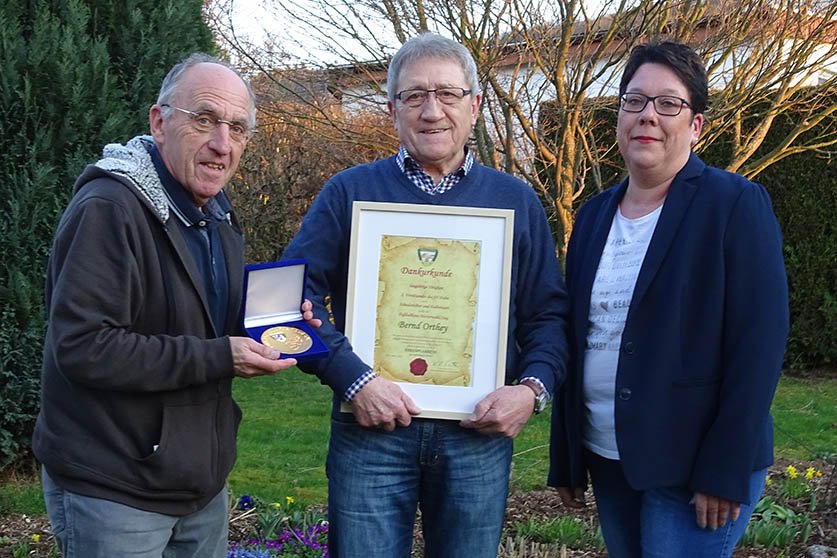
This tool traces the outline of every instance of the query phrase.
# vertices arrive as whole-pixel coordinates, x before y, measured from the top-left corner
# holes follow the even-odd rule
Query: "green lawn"
[[[291,369],[270,377],[262,377],[246,380],[236,378],[233,387],[234,397],[242,409],[244,416],[239,430],[237,463],[229,478],[232,491],[236,497],[242,494],[257,495],[270,502],[284,502],[287,496],[309,503],[321,503],[326,501],[325,461],[327,449],[332,393],[328,387],[321,385],[315,377]]]
[[[809,459],[837,454],[837,377],[826,380],[817,380],[788,377],[783,376],[773,402],[772,413],[774,420],[774,443],[776,456],[792,459]]]
[[[230,478],[233,494],[256,494],[271,502],[283,500],[288,495],[309,503],[323,503],[326,497],[326,482],[324,470],[331,397],[330,390],[311,377],[297,372],[285,372],[271,378],[259,378],[252,380],[235,380],[234,393],[245,415],[239,435],[239,460]],[[793,459],[808,459],[837,452],[837,378],[817,381],[783,377],[774,400],[775,442],[777,456]],[[529,490],[544,487],[549,463],[549,409],[542,414],[532,418],[515,441],[512,475],[512,489]]]
[[[305,504],[325,503],[327,486],[324,465],[326,456],[332,392],[313,377],[292,370],[270,377],[234,381],[234,395],[245,413],[239,434],[239,458],[230,478],[231,490],[236,497],[244,494],[255,495],[269,502],[284,502],[287,495]],[[781,457],[804,460],[837,452],[837,379],[813,380],[783,377],[774,401],[773,412],[776,426],[775,435],[776,454]],[[515,442],[512,476],[513,489],[528,490],[545,486],[548,460],[549,411],[531,420]],[[30,514],[44,514],[37,481],[6,479],[0,487],[0,512],[13,511]]]
[[[46,511],[42,496],[40,481],[30,477],[14,476],[10,478],[3,478],[0,482],[0,514],[9,513],[21,513],[31,515],[45,515]]]
[[[270,502],[282,502],[287,495],[310,504],[324,503],[327,495],[325,468],[332,392],[315,378],[295,371],[289,371],[272,377],[247,380],[236,379],[233,386],[234,397],[245,413],[239,433],[239,457],[235,468],[230,476],[230,486],[235,497],[243,494],[256,495]],[[548,462],[549,409],[533,419],[515,441],[512,480],[514,487],[526,490],[544,486]]]

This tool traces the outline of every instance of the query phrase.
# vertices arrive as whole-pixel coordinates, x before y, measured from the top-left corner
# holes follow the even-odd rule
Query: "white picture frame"
[[[374,368],[375,331],[377,322],[378,278],[382,239],[385,235],[476,242],[480,245],[475,319],[473,330],[473,354],[471,362],[471,381],[469,386],[435,385],[404,382],[395,382],[422,410],[418,417],[460,420],[468,417],[481,399],[505,383],[505,373],[514,222],[514,210],[502,209],[354,201],[353,207],[347,296],[346,335],[358,357]],[[340,410],[350,412],[350,406],[344,403]]]

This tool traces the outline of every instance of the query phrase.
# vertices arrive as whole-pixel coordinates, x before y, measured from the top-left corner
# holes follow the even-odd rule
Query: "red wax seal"
[[[417,358],[410,362],[410,372],[414,375],[420,376],[425,374],[427,369],[427,364],[425,360],[421,358]]]

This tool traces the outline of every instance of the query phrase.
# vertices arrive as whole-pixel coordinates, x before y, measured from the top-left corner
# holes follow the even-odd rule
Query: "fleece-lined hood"
[[[163,223],[169,219],[169,205],[164,189],[157,172],[148,149],[155,142],[150,135],[141,135],[133,138],[124,145],[116,143],[107,144],[103,150],[103,158],[94,164],[87,167],[74,185],[73,194],[77,193],[87,183],[102,176],[102,171],[122,176],[128,179],[135,186],[138,193],[146,200]]]

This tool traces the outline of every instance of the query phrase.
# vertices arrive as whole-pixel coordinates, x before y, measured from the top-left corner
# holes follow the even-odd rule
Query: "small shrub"
[[[19,544],[12,547],[11,550],[13,558],[24,558],[30,554],[31,548],[29,543],[25,542]]]
[[[551,544],[555,543],[564,545],[572,549],[582,549],[591,545],[598,549],[604,549],[604,543],[600,529],[594,527],[575,517],[566,516],[544,521],[530,518],[524,523],[515,523],[515,531],[518,536],[541,543]]]
[[[799,514],[788,508],[776,503],[769,497],[763,497],[757,505],[749,524],[740,542],[741,546],[762,546],[767,548],[784,547],[796,541],[805,543],[810,535],[813,527],[813,522],[807,513]]]
[[[780,503],[784,503],[798,501],[806,497],[809,499],[808,506],[809,510],[813,511],[816,506],[816,483],[818,479],[822,477],[822,472],[817,470],[813,467],[807,468],[805,472],[801,473],[792,465],[788,465],[783,475],[775,481],[769,477],[765,481],[766,485],[776,487],[771,491],[775,493],[776,501]]]
[[[802,473],[792,464],[787,466],[783,474],[774,479],[769,476],[765,479],[765,495],[758,503],[740,543],[742,546],[785,547],[795,542],[806,543],[815,525],[808,512],[815,511],[817,504],[817,494],[822,473],[814,467],[809,467]]]
[[[227,558],[329,558],[327,543],[328,525],[322,512],[307,508],[304,504],[296,502],[291,496],[286,497],[284,503],[265,503],[256,497],[242,496],[237,507],[242,510],[257,510],[257,521],[253,528],[252,539],[242,542],[231,542]]]

